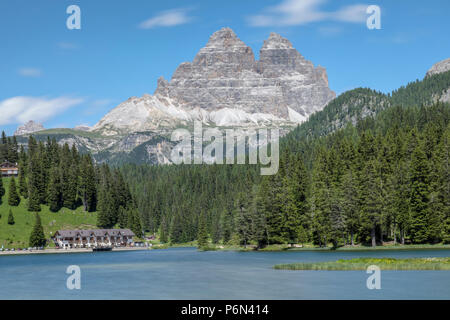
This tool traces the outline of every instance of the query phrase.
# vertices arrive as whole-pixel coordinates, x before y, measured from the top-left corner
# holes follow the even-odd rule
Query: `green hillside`
[[[2,199],[0,207],[0,248],[2,245],[6,248],[21,248],[28,247],[29,237],[35,221],[34,214],[27,211],[27,200],[22,197],[19,207],[12,207],[8,205],[8,197],[10,178],[3,178],[3,184],[6,192]],[[57,229],[72,229],[77,228],[82,229],[95,228],[97,217],[96,212],[84,212],[82,206],[75,210],[71,210],[64,208],[58,212],[54,213],[50,211],[48,206],[42,205],[40,215],[46,237],[50,240],[50,232],[54,233]],[[14,226],[8,224],[8,215],[11,208],[15,222]],[[52,242],[48,243],[53,246]]]

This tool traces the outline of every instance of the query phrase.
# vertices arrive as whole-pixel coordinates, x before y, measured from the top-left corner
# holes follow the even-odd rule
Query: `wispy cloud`
[[[192,17],[188,16],[188,9],[174,9],[161,12],[159,14],[140,23],[139,27],[143,29],[149,29],[157,27],[170,27],[184,24],[189,23],[192,19]]]
[[[251,26],[261,27],[270,26],[288,26],[303,25],[314,22],[325,21],[336,21],[357,23],[366,21],[366,9],[369,5],[360,4],[345,6],[336,11],[328,12],[321,9],[321,6],[325,4],[329,0],[284,0],[279,5],[270,7],[263,10],[263,13],[249,17],[248,21]]]
[[[80,98],[60,97],[51,99],[44,97],[35,97],[17,96],[1,101],[0,102],[0,125],[17,124],[24,123],[30,120],[33,120],[41,122],[45,121],[61,113],[70,108],[83,102],[84,100]]]
[[[77,49],[78,47],[78,45],[74,43],[68,42],[60,42],[57,44],[60,49],[68,50]]]
[[[24,77],[39,77],[42,75],[42,71],[40,69],[36,68],[22,68],[18,70],[19,75],[23,76]]]

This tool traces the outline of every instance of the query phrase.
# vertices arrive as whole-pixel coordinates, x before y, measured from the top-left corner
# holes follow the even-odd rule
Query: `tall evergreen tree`
[[[1,198],[5,195],[5,191],[6,192],[4,187],[3,184],[3,179],[1,175],[0,176],[0,205],[1,203]]]
[[[411,180],[411,196],[410,201],[411,219],[411,237],[413,242],[418,243],[423,243],[428,239],[427,228],[427,219],[430,214],[429,207],[429,167],[427,162],[426,155],[423,149],[423,146],[420,142],[415,149],[412,157]]]
[[[21,165],[19,169],[19,194],[26,199],[27,197],[28,199],[28,188],[26,179],[23,167],[25,166]]]
[[[370,237],[372,247],[377,246],[377,239],[376,235],[377,229],[380,223],[382,201],[379,178],[374,160],[367,163],[363,172],[364,181],[361,187],[361,199],[362,203],[360,216],[361,226],[361,232],[363,236],[363,241],[366,242]]]
[[[141,220],[139,212],[135,209],[131,209],[127,212],[129,212],[128,218],[129,228],[135,233],[136,237],[141,238],[144,236],[142,227]]]
[[[8,200],[8,204],[11,206],[17,206],[19,205],[21,200],[19,194],[18,194],[14,176],[12,177],[10,181],[9,190]]]
[[[207,228],[206,215],[203,213],[201,213],[199,219],[198,231],[197,240],[198,244],[198,248],[203,248],[208,246],[208,233]]]
[[[40,205],[41,201],[40,200],[40,180],[41,174],[39,161],[38,156],[35,151],[32,151],[35,146],[32,145],[35,144],[34,138],[30,137],[29,142],[30,154],[28,180],[28,191],[29,195],[28,198],[28,211],[33,212],[38,212],[41,210]]]
[[[46,242],[44,231],[41,223],[41,219],[39,215],[36,212],[35,217],[35,223],[32,230],[30,237],[29,242],[30,247],[40,247],[45,246]]]
[[[96,202],[97,195],[95,170],[90,155],[85,155],[87,156],[83,156],[80,171],[81,171],[80,186],[80,192],[84,209],[85,211],[89,211],[91,212],[96,210],[97,203]]]
[[[251,211],[249,209],[249,205],[247,197],[241,192],[236,200],[236,204],[235,206],[236,210],[237,226],[237,230],[239,237],[240,243],[246,247],[249,243],[252,237],[252,230],[253,224]]]
[[[306,225],[307,215],[308,210],[307,199],[308,186],[309,186],[308,176],[302,159],[297,156],[291,156],[289,159],[289,165],[286,169],[286,175],[283,180],[284,201],[283,212],[284,210],[283,235],[286,242],[292,244],[296,243],[298,239],[298,230],[300,225]]]
[[[340,198],[342,202],[341,206],[343,213],[345,224],[346,229],[350,236],[350,242],[352,246],[355,244],[355,235],[360,227],[359,214],[359,203],[357,181],[354,172],[350,169],[343,177],[341,192]]]
[[[61,175],[60,171],[58,167],[54,167],[50,169],[49,183],[48,190],[48,203],[49,207],[52,212],[57,212],[61,209],[62,205],[62,201],[61,180]]]

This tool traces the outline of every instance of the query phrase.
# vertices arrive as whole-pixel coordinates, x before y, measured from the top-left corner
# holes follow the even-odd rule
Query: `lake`
[[[381,271],[381,290],[369,290],[366,286],[366,280],[370,275],[363,271],[285,271],[272,269],[273,265],[282,263],[330,261],[360,257],[389,257],[400,258],[423,257],[450,257],[450,250],[396,250],[374,251],[344,251],[244,252],[222,251],[199,252],[194,248],[172,248],[174,249],[119,252],[102,252],[82,254],[57,254],[0,256],[0,299],[450,299],[450,271]],[[81,290],[68,290],[65,282],[69,276],[65,271],[69,265],[78,265],[81,269]]]

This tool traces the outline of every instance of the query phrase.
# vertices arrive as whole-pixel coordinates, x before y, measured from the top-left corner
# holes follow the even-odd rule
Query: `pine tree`
[[[298,241],[298,227],[305,224],[308,209],[307,202],[307,192],[309,183],[307,173],[302,158],[291,156],[289,160],[289,164],[286,175],[283,180],[284,201],[283,212],[284,210],[283,232],[283,236],[286,242],[292,245]]]
[[[206,216],[203,212],[201,215],[200,213],[199,221],[197,238],[198,248],[204,248],[208,246],[208,234],[206,220]]]
[[[249,205],[247,196],[240,192],[236,201],[235,208],[236,212],[235,214],[237,218],[237,230],[239,237],[240,243],[246,248],[250,241],[253,235],[252,234],[253,224],[251,212],[249,209]]]
[[[48,190],[48,203],[49,207],[52,212],[57,212],[61,209],[62,205],[62,203],[61,180],[60,182],[61,175],[58,167],[53,167],[50,171],[49,183]]]
[[[119,209],[119,217],[118,221],[119,227],[123,229],[124,228],[128,228],[129,223],[128,222],[128,213],[125,208],[121,206]]]
[[[262,191],[264,194],[263,199],[264,213],[266,217],[268,234],[268,238],[269,244],[275,244],[284,243],[283,230],[282,231],[283,223],[283,210],[282,210],[284,202],[282,188],[283,188],[282,181],[282,175],[284,175],[281,161],[279,171],[276,175],[265,177],[263,178],[262,187]]]
[[[15,184],[15,179],[13,176],[10,181],[9,191],[8,200],[8,204],[11,206],[18,206],[20,203],[20,199],[21,201],[19,194],[17,193],[16,182]]]
[[[104,182],[99,188],[98,201],[97,226],[103,228],[111,228],[114,224],[111,218],[110,212],[113,206],[113,201],[111,193],[109,192]]]
[[[1,175],[0,176],[0,205],[1,203],[1,198],[5,195],[5,191],[6,192],[4,187],[3,184],[3,179]]]
[[[267,223],[264,208],[264,203],[262,197],[261,187],[255,187],[253,191],[254,196],[253,199],[253,204],[251,210],[252,210],[253,232],[252,230],[253,235],[253,239],[257,242],[257,248],[259,249],[265,247],[268,243],[268,236]]]
[[[297,231],[297,239],[299,243],[303,246],[304,243],[308,241],[308,235],[306,231],[302,225],[299,225]]]
[[[41,221],[39,214],[36,213],[35,216],[35,225],[34,225],[30,236],[29,243],[30,247],[41,247],[45,246],[46,242],[44,231],[42,226]]]
[[[420,142],[415,149],[412,157],[411,180],[411,196],[410,200],[411,220],[411,225],[410,230],[412,241],[416,243],[422,243],[426,242],[428,238],[427,231],[427,220],[429,213],[429,169],[425,153],[423,150],[423,146]]]
[[[352,246],[355,244],[355,235],[360,226],[359,223],[359,201],[358,194],[357,181],[354,173],[351,168],[343,177],[340,200],[342,201],[341,209],[342,207],[345,222],[345,226],[347,231],[350,235],[350,242]]]
[[[184,228],[183,223],[180,212],[176,212],[172,220],[170,235],[170,242],[173,243],[179,243],[183,242],[183,230]]]
[[[141,238],[145,235],[143,233],[142,231],[142,227],[141,220],[139,212],[135,209],[130,209],[128,212],[128,225],[131,230],[135,233],[136,237]]]
[[[233,211],[228,208],[224,208],[222,212],[221,218],[222,222],[223,238],[223,243],[226,244],[231,240],[234,228],[233,220]]]
[[[35,148],[33,145],[34,138],[30,137],[29,141],[30,155],[29,171],[28,186],[28,194],[29,192],[28,201],[28,211],[33,212],[38,212],[41,210],[40,205],[40,194],[39,190],[40,186],[39,179],[40,181],[40,170],[38,158],[38,154],[32,153],[33,148]]]
[[[23,167],[25,166],[21,165],[19,171],[19,191],[20,195],[26,199],[28,198],[28,188],[26,179]]]
[[[8,138],[8,161],[12,163],[17,163],[18,161],[18,144],[16,138],[16,136],[13,136],[12,141]]]
[[[67,175],[63,174],[67,180],[63,180],[62,196],[63,200],[63,206],[69,209],[75,209],[77,204],[77,198],[78,176],[78,169],[76,165],[72,164],[68,169]]]
[[[8,224],[10,225],[14,225],[15,223],[14,217],[12,212],[13,211],[9,210],[8,220]]]
[[[168,242],[168,238],[169,228],[166,217],[164,215],[161,222],[160,231],[160,236],[159,238],[161,243],[166,243]]]
[[[8,160],[8,152],[7,139],[6,135],[4,131],[2,131],[2,135],[0,142],[0,163],[4,163],[3,162]]]
[[[96,210],[97,203],[96,202],[97,193],[96,186],[96,182],[95,169],[93,165],[91,155],[87,155],[82,158],[81,168],[80,190],[83,206],[85,211],[91,212]]]
[[[326,246],[331,234],[331,203],[330,178],[330,172],[326,150],[321,148],[318,151],[313,171],[312,198],[311,200],[312,204],[311,212],[313,220],[312,228],[313,228],[315,240],[320,246]]]
[[[365,243],[370,237],[372,247],[375,247],[377,243],[377,239],[376,235],[377,229],[380,223],[381,215],[381,209],[382,203],[379,179],[374,161],[372,160],[367,163],[364,169],[363,174],[364,180],[361,187],[361,200],[362,202],[360,215],[361,226],[360,230],[362,234],[363,240]]]

